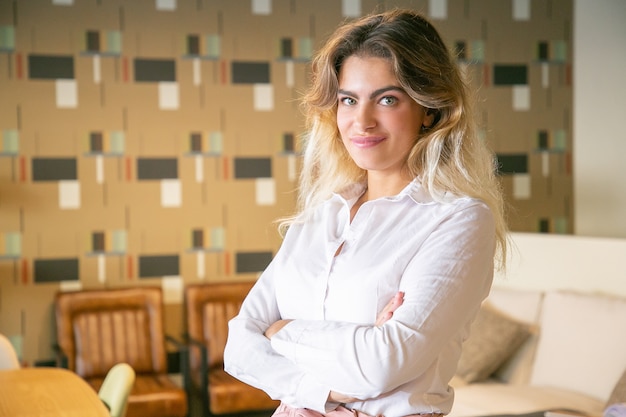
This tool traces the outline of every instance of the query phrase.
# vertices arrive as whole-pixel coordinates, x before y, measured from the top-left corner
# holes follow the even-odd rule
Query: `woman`
[[[495,259],[505,260],[506,232],[501,192],[495,174],[494,156],[476,135],[468,92],[458,69],[436,30],[421,15],[411,11],[396,10],[366,17],[339,27],[312,61],[312,87],[303,100],[309,126],[300,184],[298,214],[285,222],[288,228],[281,248],[248,295],[238,316],[231,321],[225,356],[225,371],[283,402],[274,415],[355,413],[361,415],[397,417],[419,414],[447,414],[452,408],[453,392],[448,383],[453,376],[469,326],[491,286]]]

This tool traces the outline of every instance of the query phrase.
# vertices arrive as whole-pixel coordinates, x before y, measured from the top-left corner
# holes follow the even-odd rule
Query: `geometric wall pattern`
[[[572,112],[571,50],[572,0],[319,0],[202,0],[98,1],[58,0],[0,1],[0,332],[8,334],[25,362],[50,358],[52,341],[51,303],[53,294],[60,289],[156,285],[164,287],[167,303],[166,330],[177,335],[182,327],[181,296],[184,285],[205,280],[253,280],[268,263],[281,243],[273,221],[293,209],[303,121],[296,100],[307,85],[309,60],[313,51],[342,20],[360,16],[376,8],[413,7],[432,18],[479,92],[482,135],[498,154],[501,176],[510,207],[510,227],[517,231],[570,233],[572,226],[571,118]]]

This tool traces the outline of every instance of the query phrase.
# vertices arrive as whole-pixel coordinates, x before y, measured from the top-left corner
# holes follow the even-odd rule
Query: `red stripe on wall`
[[[221,70],[220,68],[221,75],[221,83],[223,84],[227,84],[228,80],[227,75],[227,65],[226,61],[222,60],[221,63]]]
[[[127,256],[127,278],[128,280],[132,280],[133,276],[133,260],[131,255]]]
[[[126,180],[130,182],[132,178],[132,162],[130,157],[126,157],[125,164],[125,172]]]
[[[222,160],[223,175],[223,179],[225,180],[229,179],[229,161],[227,157],[223,157]]]
[[[25,182],[26,180],[27,175],[26,160],[25,156],[21,156],[19,159],[19,181],[21,182]]]
[[[15,57],[16,73],[16,78],[18,79],[22,79],[24,70],[23,65],[23,58],[21,53],[16,53]]]
[[[21,280],[22,284],[28,284],[29,280],[28,279],[29,272],[28,263],[27,259],[22,259],[21,266]]]
[[[122,57],[122,74],[123,82],[128,82],[129,80],[129,67],[128,58],[126,57]]]
[[[485,64],[484,66],[483,64],[483,84],[487,86],[488,85],[490,84],[490,73],[489,66]]]
[[[565,166],[566,174],[571,176],[573,171],[572,168],[572,154],[571,152],[567,152],[565,155]]]
[[[231,275],[230,253],[226,251],[224,253],[224,273],[226,276]]]

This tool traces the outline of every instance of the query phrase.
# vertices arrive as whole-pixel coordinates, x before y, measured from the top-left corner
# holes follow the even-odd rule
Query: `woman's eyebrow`
[[[396,91],[401,93],[406,94],[405,90],[400,87],[396,86],[388,86],[376,90],[372,92],[369,96],[369,99],[372,99],[376,97],[389,91]],[[347,90],[339,89],[338,88],[338,93],[341,94],[354,97],[358,97],[358,95],[354,93]]]

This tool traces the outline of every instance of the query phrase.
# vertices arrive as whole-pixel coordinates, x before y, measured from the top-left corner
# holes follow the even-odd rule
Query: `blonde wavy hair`
[[[330,37],[313,58],[311,84],[301,103],[305,114],[307,135],[304,139],[304,151],[295,216],[281,220],[281,230],[297,221],[305,221],[316,207],[333,193],[338,192],[353,184],[366,182],[368,173],[354,163],[343,144],[337,126],[337,104],[338,76],[343,63],[349,56],[388,58],[400,85],[417,103],[435,113],[435,121],[429,129],[420,132],[406,162],[406,167],[413,177],[420,177],[423,185],[437,201],[445,202],[444,195],[466,196],[479,199],[489,206],[494,216],[500,266],[504,266],[507,246],[507,227],[504,212],[504,204],[494,155],[478,136],[469,90],[458,66],[435,28],[416,11],[395,9],[390,11],[372,14],[341,25]]]

